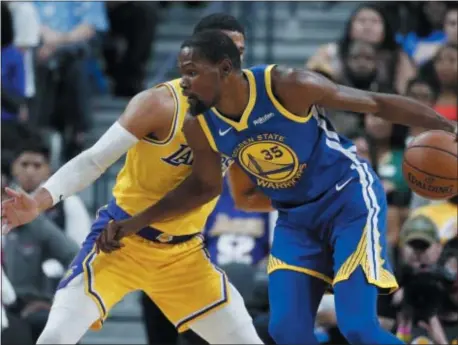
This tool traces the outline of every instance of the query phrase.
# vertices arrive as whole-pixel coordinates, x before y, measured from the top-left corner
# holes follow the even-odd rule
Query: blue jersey
[[[260,65],[244,71],[249,83],[250,93],[248,104],[239,121],[235,121],[223,116],[214,108],[197,117],[213,149],[233,158],[248,174],[257,185],[273,201],[273,205],[278,208],[300,205],[316,199],[335,186],[350,169],[361,164],[356,157],[356,149],[349,140],[337,134],[330,123],[323,115],[323,110],[317,106],[312,106],[307,117],[297,116],[286,110],[274,96],[271,85],[271,71],[274,66]]]
[[[269,332],[277,343],[306,343],[313,340],[310,336],[312,329],[302,333],[295,330],[305,326],[300,321],[309,319],[310,309],[297,308],[298,305],[316,305],[322,296],[309,279],[304,279],[303,274],[319,279],[340,289],[340,296],[352,291],[365,296],[365,304],[376,304],[376,294],[367,294],[367,283],[392,291],[398,287],[389,262],[386,237],[387,205],[384,187],[369,164],[357,157],[355,148],[349,140],[338,135],[324,116],[324,110],[317,106],[312,106],[307,116],[303,117],[292,114],[276,99],[271,87],[271,66],[257,66],[244,71],[249,84],[250,94],[247,106],[239,120],[235,121],[225,117],[213,108],[196,117],[213,149],[233,158],[247,173],[256,184],[271,200],[279,212],[267,268],[269,275],[269,295],[270,317]],[[297,311],[291,318],[291,310]]]
[[[255,265],[268,256],[270,248],[269,213],[247,212],[236,209],[233,199],[230,193],[227,178],[225,178],[223,191],[213,213],[209,217],[205,229],[204,234],[206,241],[206,247],[210,254],[211,260],[218,265],[223,265],[231,263],[242,263],[251,265]]]

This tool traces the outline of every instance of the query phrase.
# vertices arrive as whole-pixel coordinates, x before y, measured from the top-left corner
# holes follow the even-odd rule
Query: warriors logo
[[[299,164],[299,161],[294,151],[280,140],[265,140],[264,136],[259,136],[257,141],[253,140],[248,140],[238,151],[238,160],[241,166],[248,172],[257,178],[257,184],[262,187],[273,188],[275,189],[292,187],[299,179],[306,164]]]

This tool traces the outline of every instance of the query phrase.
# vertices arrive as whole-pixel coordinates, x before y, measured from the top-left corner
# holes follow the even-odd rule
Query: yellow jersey
[[[430,219],[435,225],[440,238],[443,243],[447,242],[450,239],[457,235],[458,226],[457,219],[458,210],[458,206],[452,203],[448,202],[442,202],[440,203],[427,205],[414,210],[410,215],[409,220],[417,216],[424,216]]]
[[[176,79],[156,86],[156,87],[165,86],[172,95],[175,101],[175,109],[169,135],[163,140],[158,140],[152,135],[146,136],[128,151],[124,166],[119,173],[113,190],[113,194],[117,205],[131,216],[140,212],[157,202],[184,180],[191,172],[193,157],[192,152],[187,143],[182,128],[188,108],[188,103],[179,86],[180,79]],[[214,208],[218,198],[215,199],[199,208],[170,220],[154,223],[149,226],[174,236],[186,235],[200,232],[204,227],[207,218]]]

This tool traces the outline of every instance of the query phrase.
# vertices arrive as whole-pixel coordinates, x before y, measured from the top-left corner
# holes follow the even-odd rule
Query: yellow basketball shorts
[[[84,275],[86,294],[91,297],[98,307],[100,312],[100,320],[93,325],[91,329],[100,329],[111,308],[127,294],[133,291],[142,290],[151,298],[180,332],[187,330],[192,322],[227,304],[230,299],[227,278],[223,272],[212,264],[204,247],[203,236],[197,235],[183,243],[175,244],[169,244],[157,243],[135,235],[122,240],[124,247],[110,254],[96,253],[94,244],[97,237],[103,227],[111,218],[106,210],[102,210],[99,214],[97,219],[80,252],[72,263],[70,269],[60,283],[58,289],[64,288],[74,278],[80,274]]]

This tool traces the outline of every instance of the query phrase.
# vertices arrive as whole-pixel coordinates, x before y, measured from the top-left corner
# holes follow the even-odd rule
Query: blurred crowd
[[[29,192],[36,190],[60,164],[78,154],[84,147],[87,134],[91,128],[91,98],[109,79],[109,90],[115,97],[130,97],[145,88],[146,66],[150,60],[156,29],[162,7],[175,5],[165,2],[39,2],[17,2],[3,1],[2,5],[2,88],[1,97],[2,151],[1,178],[2,186],[15,186]],[[369,114],[329,111],[329,116],[337,130],[354,141],[360,156],[371,162],[384,184],[388,202],[388,241],[391,256],[401,288],[392,295],[381,295],[379,299],[379,316],[381,324],[408,343],[439,344],[458,342],[458,239],[457,235],[458,197],[445,201],[429,201],[411,192],[402,175],[403,150],[412,136],[420,134],[425,129],[397,126]],[[305,62],[305,66],[341,84],[365,90],[405,95],[434,108],[445,117],[457,121],[458,41],[458,8],[454,2],[430,1],[426,2],[380,2],[362,3],[349,18],[340,39],[322,46]],[[32,344],[44,326],[56,286],[89,230],[92,216],[79,196],[73,196],[30,223],[5,236],[2,241],[2,333],[5,343]],[[269,313],[266,266],[276,214],[246,213],[237,209],[226,184],[223,194],[205,229],[208,247],[213,261],[224,268],[243,296],[260,334],[266,343],[273,343],[267,332]],[[144,295],[141,302],[149,344],[195,344],[206,343],[191,331],[179,336],[157,307]],[[324,295],[316,321],[316,334],[321,343],[340,344],[347,343],[337,328],[333,296]],[[187,6],[201,6],[201,2],[189,2]]]

